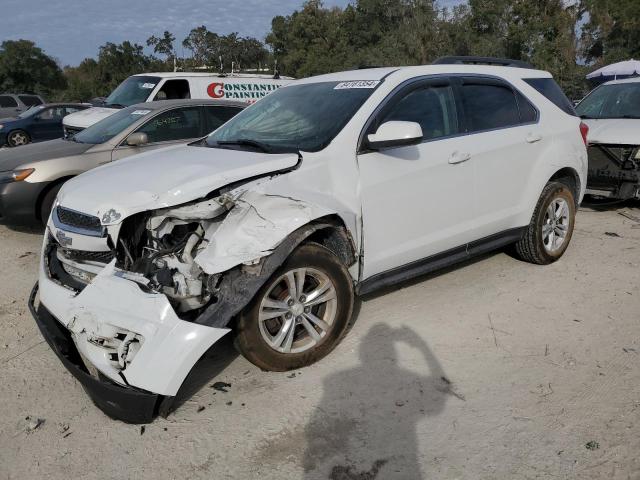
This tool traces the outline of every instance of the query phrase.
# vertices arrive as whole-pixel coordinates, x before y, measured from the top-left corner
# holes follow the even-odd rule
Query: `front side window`
[[[64,112],[64,107],[50,107],[52,108],[47,108],[43,110],[38,114],[37,118],[41,120],[48,121],[61,121],[65,115]]]
[[[240,113],[206,138],[209,146],[219,148],[255,148],[267,152],[319,151],[325,148],[341,130],[369,97],[379,83],[378,81],[349,81],[347,82],[322,82],[285,86],[268,95]]]
[[[576,111],[581,118],[594,119],[631,118],[640,119],[640,82],[629,82],[631,83],[607,84],[603,85],[597,88],[593,91],[576,107]]]
[[[486,84],[463,84],[462,89],[462,101],[467,122],[467,127],[470,132],[474,132],[514,126],[520,123],[519,112],[516,97],[512,89],[505,86]]]
[[[178,79],[174,80],[169,80],[164,83],[159,91],[153,100],[163,100],[186,99],[191,98],[190,92],[189,81],[182,79]]]
[[[72,140],[81,143],[96,144],[100,144],[108,141],[139,120],[150,114],[152,111],[148,109],[142,109],[133,107],[129,107],[113,114],[94,124],[72,137]]]
[[[105,106],[120,108],[127,107],[139,103],[146,102],[149,96],[161,79],[159,77],[147,76],[132,76],[123,81],[105,100]]]
[[[178,108],[159,114],[136,131],[147,134],[149,143],[164,142],[168,141],[185,140],[202,136],[199,107],[191,107],[187,108]]]
[[[453,90],[450,86],[426,86],[411,91],[398,101],[383,117],[378,125],[388,121],[405,121],[419,123],[422,129],[424,141],[452,135],[459,133]]]
[[[18,105],[15,99],[9,96],[0,96],[0,108],[6,108],[17,107]]]

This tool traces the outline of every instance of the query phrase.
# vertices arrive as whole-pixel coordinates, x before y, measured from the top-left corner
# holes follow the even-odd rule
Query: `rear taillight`
[[[584,142],[585,146],[588,146],[588,135],[589,129],[588,125],[581,121],[580,126],[580,132]]]

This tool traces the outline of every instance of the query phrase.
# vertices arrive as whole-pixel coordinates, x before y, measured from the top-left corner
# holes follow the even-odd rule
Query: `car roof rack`
[[[535,69],[532,65],[523,61],[504,58],[473,56],[448,56],[444,57],[440,57],[433,62],[434,65],[467,64],[476,65],[484,65],[501,66],[518,68]]]

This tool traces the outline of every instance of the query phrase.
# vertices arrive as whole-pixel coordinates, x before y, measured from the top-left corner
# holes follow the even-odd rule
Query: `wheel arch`
[[[59,178],[50,182],[39,194],[36,200],[35,205],[35,217],[40,221],[42,221],[41,214],[42,203],[47,194],[55,188],[63,184],[67,181],[74,177],[73,175],[67,175]]]
[[[580,202],[580,194],[582,186],[579,174],[573,167],[563,167],[555,172],[550,178],[547,183],[554,181],[562,183],[572,190],[577,208]]]

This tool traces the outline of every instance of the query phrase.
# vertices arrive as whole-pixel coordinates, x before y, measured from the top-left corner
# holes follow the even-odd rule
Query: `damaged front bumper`
[[[67,367],[81,383],[96,405],[112,417],[131,422],[146,422],[154,417],[161,399],[174,397],[193,366],[212,345],[231,330],[224,328],[215,328],[179,319],[165,295],[147,291],[137,282],[123,277],[112,262],[104,268],[79,292],[69,288],[49,276],[46,263],[43,257],[39,279],[39,309],[34,307],[35,295],[30,301],[30,308],[45,338]]]
[[[123,387],[104,378],[96,378],[89,374],[73,341],[70,332],[61,325],[42,304],[36,307],[35,300],[38,290],[38,283],[33,288],[29,301],[29,308],[44,338],[65,367],[80,383],[85,391],[96,405],[110,417],[130,423],[148,423],[153,420],[163,404],[167,405],[171,398],[129,387]]]

